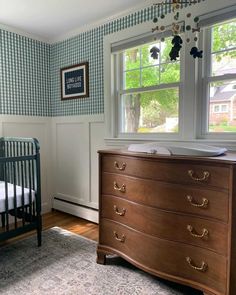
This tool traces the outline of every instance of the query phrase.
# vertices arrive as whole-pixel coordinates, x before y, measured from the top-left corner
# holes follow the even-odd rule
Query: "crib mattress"
[[[5,191],[5,183],[4,181],[0,181],[0,213],[2,213],[6,211],[5,200],[6,196]],[[14,185],[9,183],[8,184],[8,210],[14,209]],[[16,201],[17,207],[21,207],[22,205],[22,187],[18,186],[16,186]],[[24,188],[24,204],[27,205],[30,203],[30,191],[28,188]],[[35,192],[32,190],[31,189],[32,203],[35,199]]]

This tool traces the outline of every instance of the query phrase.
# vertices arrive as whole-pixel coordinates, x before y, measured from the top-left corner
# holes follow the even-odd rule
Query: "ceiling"
[[[145,0],[0,0],[0,24],[17,29],[32,35],[40,37],[45,40],[54,40],[63,36],[79,28],[87,26],[90,24],[99,22],[112,16],[117,15],[125,11],[130,10],[134,7],[144,6],[149,1]]]

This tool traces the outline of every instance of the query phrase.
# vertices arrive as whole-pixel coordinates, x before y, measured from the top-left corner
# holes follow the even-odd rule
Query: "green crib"
[[[0,242],[17,236],[32,230],[36,230],[38,246],[41,246],[42,218],[41,215],[41,194],[40,171],[40,147],[37,139],[29,138],[18,138],[2,137],[0,140]]]

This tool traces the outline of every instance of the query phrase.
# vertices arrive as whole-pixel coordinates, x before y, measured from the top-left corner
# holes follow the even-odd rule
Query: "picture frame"
[[[72,99],[89,97],[89,66],[88,62],[85,62],[71,66],[63,68],[60,70],[61,80],[61,100],[65,100]]]

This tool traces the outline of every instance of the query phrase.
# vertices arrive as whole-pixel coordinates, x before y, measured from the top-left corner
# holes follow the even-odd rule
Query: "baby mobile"
[[[185,31],[187,36],[186,41],[188,44],[191,40],[192,33],[195,43],[198,39],[198,34],[200,31],[199,22],[199,18],[197,17],[194,18],[195,27],[191,27],[191,25],[187,24],[183,27],[178,23],[179,19],[181,4],[194,4],[199,2],[197,0],[187,1],[176,0],[172,0],[172,3],[164,2],[158,3],[153,5],[163,6],[166,5],[172,5],[172,10],[174,14],[174,21],[171,28],[173,37],[172,42],[172,47],[169,56],[171,61],[176,61],[179,56],[180,51],[182,47],[183,41],[180,35],[181,30]],[[197,47],[192,47],[190,54],[195,58],[202,58],[203,51],[198,49]],[[150,49],[151,57],[154,59],[158,59],[158,55],[160,51],[159,47],[154,46]],[[163,26],[157,26],[152,29],[153,34],[155,31],[163,33],[166,29],[166,27],[162,25]],[[186,17],[189,19],[192,17],[192,13],[187,13]],[[158,22],[158,18],[154,16],[153,22],[156,23]],[[159,17],[164,20],[165,14],[163,14]],[[165,37],[161,37],[161,42],[165,41]]]

